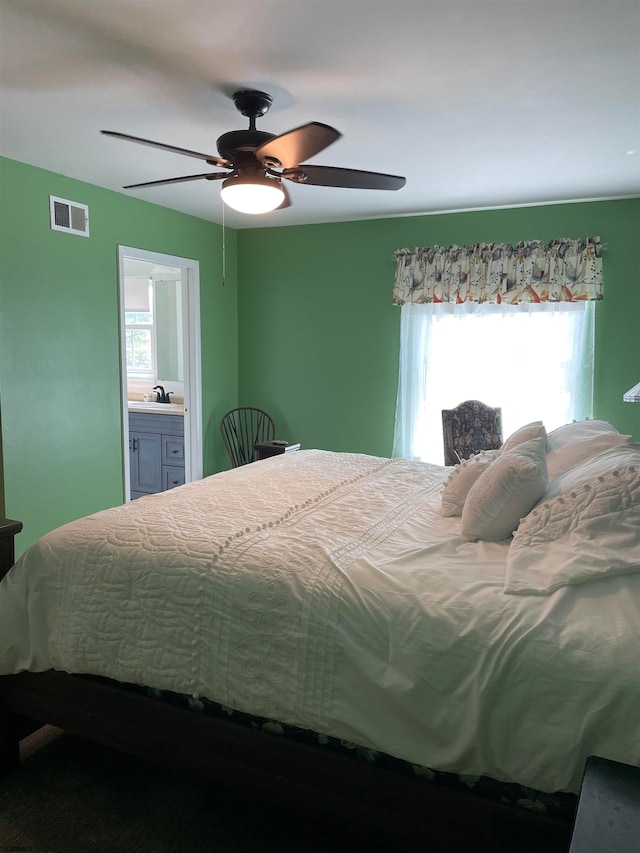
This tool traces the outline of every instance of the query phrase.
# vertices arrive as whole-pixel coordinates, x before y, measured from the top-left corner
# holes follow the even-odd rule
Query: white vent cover
[[[89,237],[89,223],[88,206],[57,197],[50,196],[50,224],[52,229]]]

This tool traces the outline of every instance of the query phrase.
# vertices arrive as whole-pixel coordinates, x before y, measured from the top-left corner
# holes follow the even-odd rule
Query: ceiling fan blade
[[[218,173],[209,173],[159,180],[128,185],[127,185],[122,188],[126,189],[156,186],[204,179],[209,180],[217,180],[224,179],[229,177],[229,173],[225,172]]]
[[[279,168],[287,168],[297,166],[300,162],[313,156],[327,147],[342,136],[335,128],[314,121],[273,138],[256,149],[255,156],[261,162]]]
[[[102,134],[141,144],[184,155],[204,160],[214,166],[230,168],[232,165],[228,161],[213,155],[206,154],[161,143],[129,135],[123,133],[101,130]]]
[[[302,164],[294,169],[285,168],[281,174],[283,178],[299,183],[320,186],[347,188],[385,190],[398,190],[406,184],[406,178],[387,174],[360,170]]]

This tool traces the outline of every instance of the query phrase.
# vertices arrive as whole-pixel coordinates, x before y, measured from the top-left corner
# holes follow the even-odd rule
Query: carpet
[[[256,803],[250,796],[240,799],[217,787],[203,785],[102,746],[63,733],[49,726],[22,742],[22,769],[0,782],[0,853],[131,853],[257,853],[261,851],[316,851],[349,850],[390,851],[389,843],[360,834],[347,832],[343,826],[317,822],[312,815],[296,816]]]

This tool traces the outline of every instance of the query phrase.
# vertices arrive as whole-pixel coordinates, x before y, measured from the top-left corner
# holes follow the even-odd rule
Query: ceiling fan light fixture
[[[237,211],[249,214],[261,214],[275,210],[284,200],[285,194],[279,183],[272,179],[261,176],[239,176],[227,178],[223,183],[221,190],[221,198],[225,204]]]

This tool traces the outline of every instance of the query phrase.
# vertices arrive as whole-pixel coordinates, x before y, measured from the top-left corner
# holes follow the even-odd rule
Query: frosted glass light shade
[[[279,184],[269,178],[257,176],[248,178],[238,177],[227,178],[222,184],[221,195],[223,202],[239,212],[251,214],[259,214],[269,212],[277,208],[284,199],[284,193]]]

